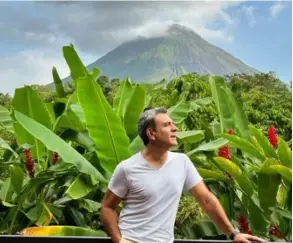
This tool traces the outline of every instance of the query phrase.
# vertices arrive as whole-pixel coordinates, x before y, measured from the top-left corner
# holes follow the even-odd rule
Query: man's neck
[[[164,147],[155,146],[150,144],[148,144],[146,148],[142,152],[143,157],[150,163],[154,165],[159,167],[166,162],[168,154],[168,149]]]

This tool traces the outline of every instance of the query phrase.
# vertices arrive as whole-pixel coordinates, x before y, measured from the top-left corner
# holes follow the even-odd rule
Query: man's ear
[[[146,131],[146,135],[148,136],[149,140],[155,140],[155,138],[153,130],[151,128],[147,128]]]

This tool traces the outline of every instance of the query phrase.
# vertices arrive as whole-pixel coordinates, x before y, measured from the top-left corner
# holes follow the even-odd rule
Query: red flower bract
[[[218,151],[218,156],[225,158],[229,160],[231,159],[230,154],[229,148],[228,145],[223,145],[225,146],[220,147]]]
[[[272,146],[275,148],[277,147],[277,139],[276,130],[274,126],[271,126],[269,127],[267,133],[268,131],[268,138]]]
[[[246,216],[240,215],[238,218],[238,224],[239,228],[243,234],[244,233],[251,234],[251,230],[247,221],[245,217]]]
[[[231,129],[229,129],[228,132],[228,134],[232,135],[233,134],[233,130]]]
[[[60,155],[56,152],[54,152],[53,155],[52,163],[55,164],[57,163],[59,156]]]
[[[220,147],[218,151],[218,156],[221,157],[225,158],[229,160],[231,159],[231,155],[230,153],[229,146],[227,145],[223,145],[225,146]],[[232,129],[228,129],[228,134],[231,134],[229,135],[233,134],[233,130]]]
[[[271,225],[269,230],[269,234],[275,236],[277,238],[283,238],[282,234],[281,233],[276,225]]]
[[[28,172],[30,177],[33,178],[34,176],[34,162],[32,158],[31,159],[31,154],[29,149],[25,149],[24,153],[25,157],[26,164],[26,168]]]

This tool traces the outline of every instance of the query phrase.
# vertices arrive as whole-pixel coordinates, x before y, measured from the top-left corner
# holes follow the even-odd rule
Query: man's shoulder
[[[125,168],[132,167],[137,161],[138,159],[139,161],[139,153],[136,153],[134,154],[128,158],[124,160],[122,160],[119,164],[121,167]]]
[[[189,167],[190,169],[190,165],[193,164],[190,159],[188,155],[182,152],[172,152],[174,151],[170,152],[171,161],[172,159],[173,163],[171,163],[175,166],[183,167],[182,166],[187,170]]]

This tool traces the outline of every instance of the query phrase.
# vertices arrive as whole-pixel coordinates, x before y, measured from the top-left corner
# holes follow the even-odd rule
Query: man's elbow
[[[105,204],[101,204],[101,208],[100,212],[101,210],[101,215],[103,215],[104,213],[104,215],[108,213],[109,211],[113,211],[114,209],[110,207],[110,206]]]
[[[200,201],[201,206],[206,212],[209,211],[213,210],[215,207],[217,202],[217,198],[210,192],[206,196],[202,198],[201,203]]]

